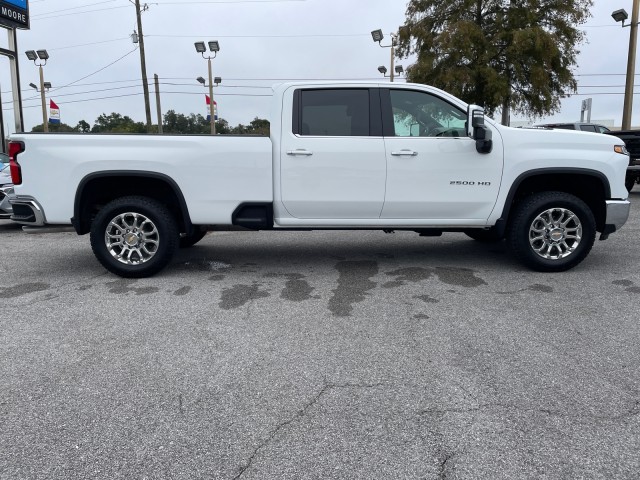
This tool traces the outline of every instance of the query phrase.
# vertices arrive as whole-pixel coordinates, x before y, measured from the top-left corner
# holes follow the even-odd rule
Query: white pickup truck
[[[270,137],[216,136],[45,134],[16,134],[11,136],[10,161],[15,189],[12,220],[33,227],[71,225],[79,235],[88,233],[95,256],[109,271],[124,277],[143,277],[155,274],[168,264],[177,248],[194,245],[208,231],[236,229],[267,230],[369,229],[414,231],[424,236],[459,231],[479,241],[506,241],[524,265],[539,271],[563,271],[580,263],[592,248],[597,232],[603,240],[627,221],[630,206],[624,181],[629,159],[623,142],[615,137],[574,132],[508,128],[485,118],[482,110],[435,88],[412,83],[286,83],[274,89]]]

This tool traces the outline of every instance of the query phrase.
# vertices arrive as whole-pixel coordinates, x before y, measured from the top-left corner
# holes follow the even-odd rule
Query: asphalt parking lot
[[[191,249],[180,251],[168,269],[151,279],[125,280],[107,273],[94,258],[87,238],[70,233],[27,235],[8,221],[0,222],[0,480],[9,479],[553,479],[636,479],[640,477],[640,188],[635,187],[630,221],[621,231],[596,244],[587,260],[569,272],[548,275],[525,270],[505,250],[504,245],[482,245],[458,233],[430,239],[403,232],[214,233]]]

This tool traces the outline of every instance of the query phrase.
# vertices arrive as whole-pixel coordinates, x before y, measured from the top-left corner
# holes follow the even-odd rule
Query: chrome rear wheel
[[[178,246],[179,236],[175,219],[164,205],[151,198],[135,196],[117,198],[110,202],[99,211],[92,223],[90,236],[92,248],[96,257],[105,268],[116,275],[128,278],[139,278],[151,276],[163,269],[170,261]]]
[[[154,223],[146,216],[135,212],[125,212],[114,217],[109,223],[105,231],[105,240],[106,248],[113,257],[120,262],[127,265],[139,265],[152,259],[157,252],[160,242],[160,238],[158,229]]]

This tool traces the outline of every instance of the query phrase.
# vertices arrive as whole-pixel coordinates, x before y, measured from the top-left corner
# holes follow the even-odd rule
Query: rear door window
[[[300,115],[299,134],[305,136],[370,136],[370,105],[368,89],[319,89],[317,90],[301,90],[300,95]]]

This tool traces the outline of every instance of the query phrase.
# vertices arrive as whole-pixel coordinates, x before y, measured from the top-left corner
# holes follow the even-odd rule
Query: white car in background
[[[11,177],[8,154],[0,153],[0,161],[1,159],[0,168],[0,219],[8,219],[12,213],[12,208],[9,202],[9,196],[13,195],[14,191]]]

